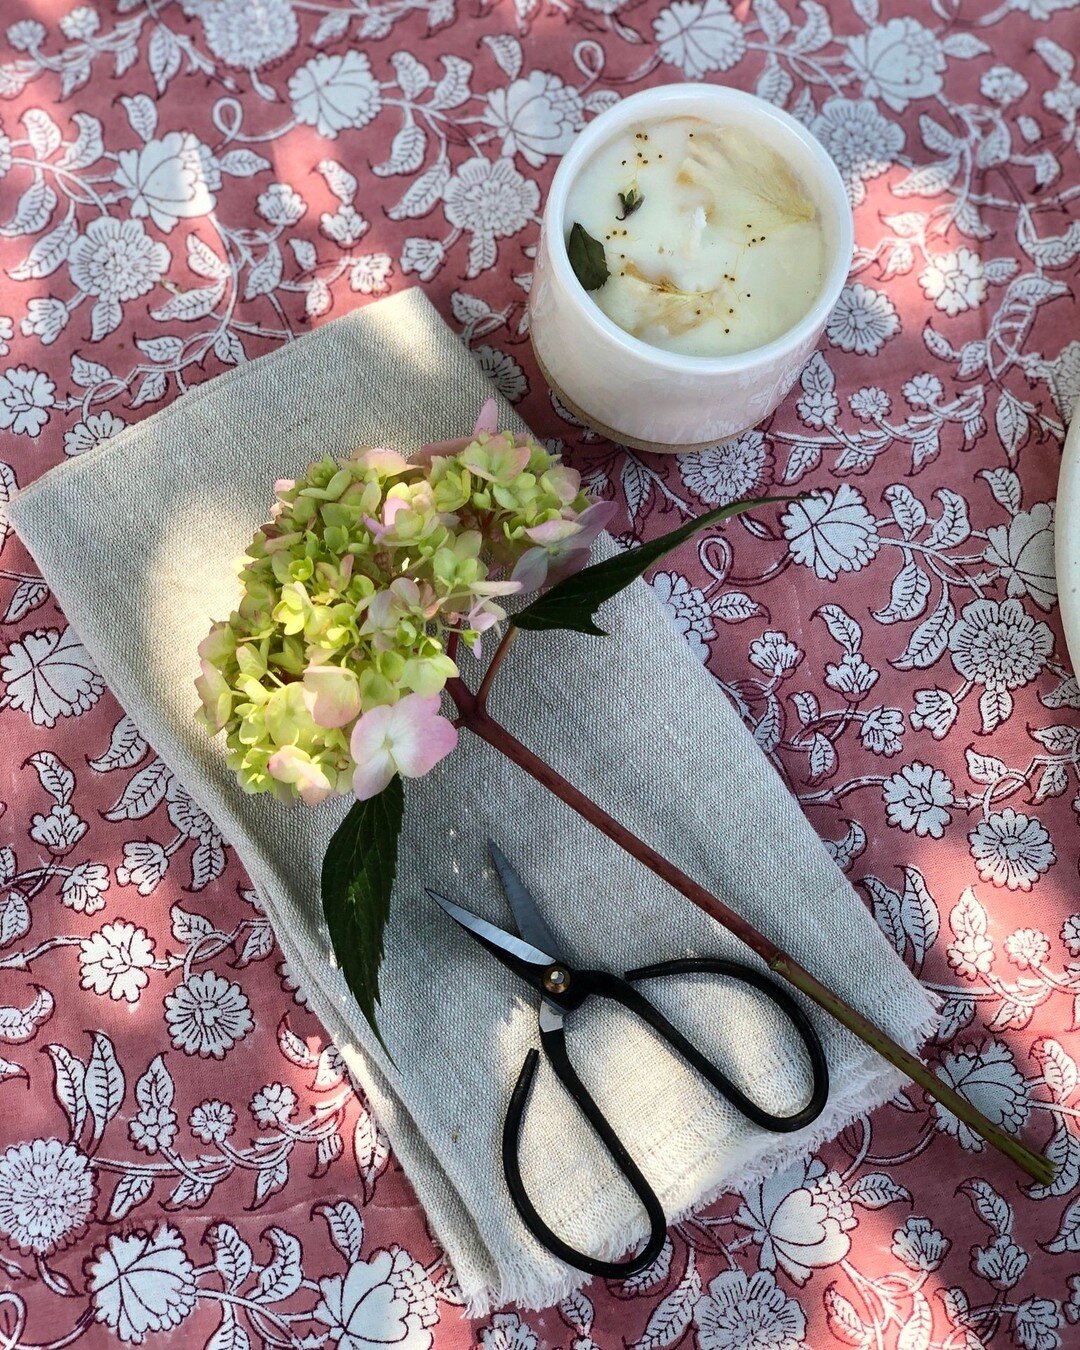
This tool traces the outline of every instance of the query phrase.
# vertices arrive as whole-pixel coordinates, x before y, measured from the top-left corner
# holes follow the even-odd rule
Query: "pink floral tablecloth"
[[[229,849],[117,707],[14,535],[0,533],[0,1345],[263,1347],[614,1347],[787,1350],[829,1346],[1052,1349],[1080,1345],[1080,900],[1080,701],[1055,610],[1052,503],[1063,429],[1080,386],[1078,113],[1076,0],[843,0],[360,0],[125,0],[96,7],[6,0],[0,51],[0,499],[219,372],[390,289],[421,283],[500,389],[620,507],[619,530],[645,539],[716,503],[781,483],[820,490],[769,538],[740,525],[681,552],[653,580],[673,621],[723,684],[906,960],[944,1003],[939,1070],[994,1118],[1049,1150],[1060,1170],[1051,1187],[1032,1186],[912,1089],[801,1167],[678,1226],[655,1266],[625,1285],[599,1283],[546,1313],[509,1310],[472,1324],[384,1136],[313,1018]],[[523,318],[542,193],[577,127],[628,91],[681,78],[730,81],[780,103],[813,129],[842,167],[856,212],[858,248],[850,282],[797,389],[766,427],[685,460],[638,457],[593,436],[550,397],[531,357]]]

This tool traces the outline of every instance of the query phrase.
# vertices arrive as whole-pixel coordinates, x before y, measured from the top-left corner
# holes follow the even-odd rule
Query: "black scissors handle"
[[[628,981],[645,980],[673,975],[704,974],[727,976],[755,988],[769,999],[789,1020],[802,1042],[809,1061],[812,1078],[811,1094],[806,1104],[791,1115],[778,1116],[765,1110],[752,1100],[719,1069],[708,1060],[640,993],[614,976],[591,972],[599,977],[595,992],[620,1002],[654,1029],[726,1099],[753,1123],[764,1129],[780,1133],[794,1132],[813,1122],[826,1106],[829,1089],[829,1072],[824,1050],[813,1024],[793,997],[769,976],[745,964],[722,959],[693,958],[666,962],[629,971],[624,978]]]
[[[521,1127],[539,1057],[537,1049],[530,1049],[523,1064],[508,1107],[504,1123],[502,1148],[505,1180],[513,1202],[525,1226],[544,1247],[561,1260],[592,1275],[615,1279],[623,1279],[649,1265],[661,1251],[666,1235],[666,1216],[656,1195],[576,1073],[567,1054],[564,1029],[560,1027],[541,1031],[541,1043],[553,1070],[587,1120],[647,1213],[650,1227],[650,1237],[639,1253],[623,1262],[607,1261],[577,1251],[562,1240],[543,1220],[530,1200],[521,1175],[519,1157]]]
[[[574,970],[570,997],[559,1000],[572,1009],[593,994],[619,1003],[649,1025],[695,1070],[754,1124],[771,1131],[785,1133],[801,1129],[819,1116],[826,1103],[830,1084],[825,1053],[814,1027],[798,1003],[770,977],[740,962],[704,958],[671,961],[629,971],[624,979],[603,971]],[[812,1072],[812,1090],[807,1104],[789,1116],[777,1116],[756,1104],[674,1027],[653,1004],[627,982],[685,974],[713,974],[736,979],[762,992],[791,1022],[806,1050]],[[508,1105],[503,1132],[503,1167],[509,1192],[522,1221],[543,1246],[563,1261],[590,1274],[621,1280],[651,1264],[662,1248],[666,1231],[666,1217],[657,1196],[575,1072],[567,1054],[564,1029],[541,1029],[541,1044],[552,1067],[648,1214],[651,1235],[639,1253],[623,1262],[605,1261],[572,1249],[542,1220],[526,1191],[520,1171],[519,1152],[522,1123],[538,1061],[538,1050],[529,1050]]]

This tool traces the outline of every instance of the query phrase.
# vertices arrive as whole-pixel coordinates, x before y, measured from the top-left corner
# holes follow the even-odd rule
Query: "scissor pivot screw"
[[[544,988],[548,991],[554,993],[564,993],[569,986],[571,977],[569,971],[560,966],[551,966],[545,973],[543,979]]]

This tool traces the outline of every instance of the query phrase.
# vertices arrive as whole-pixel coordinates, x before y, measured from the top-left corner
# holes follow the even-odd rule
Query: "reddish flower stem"
[[[458,710],[457,726],[472,732],[511,760],[601,832],[753,950],[774,973],[805,994],[994,1147],[1042,1185],[1052,1181],[1055,1169],[1048,1158],[1031,1150],[986,1117],[917,1058],[833,992],[749,922],[620,823],[525,746],[487,712],[486,699],[493,678],[517,630],[511,625],[496,651],[478,693],[474,694],[459,677],[451,680],[446,687]]]

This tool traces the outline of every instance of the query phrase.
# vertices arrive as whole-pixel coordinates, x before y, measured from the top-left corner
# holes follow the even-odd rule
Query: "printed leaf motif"
[[[32,1039],[40,1027],[51,1018],[54,1010],[54,999],[49,990],[36,984],[36,994],[26,1006],[0,1006],[0,1043],[20,1044]]]
[[[252,1250],[232,1225],[226,1222],[214,1224],[208,1231],[205,1240],[213,1251],[215,1268],[220,1272],[229,1292],[240,1288],[252,1270],[253,1264]]]
[[[662,1286],[666,1281],[670,1273],[674,1254],[674,1247],[670,1237],[666,1237],[662,1248],[652,1263],[619,1283],[608,1283],[608,1290],[618,1298],[636,1298]]]
[[[293,1235],[278,1227],[270,1227],[262,1236],[269,1242],[274,1252],[273,1260],[258,1273],[258,1297],[261,1302],[269,1303],[278,1302],[290,1297],[299,1288],[302,1278],[301,1249],[300,1243]]]
[[[115,1188],[108,1208],[108,1221],[113,1222],[119,1221],[149,1197],[153,1189],[154,1179],[152,1175],[133,1172],[122,1176]]]
[[[101,773],[134,767],[144,756],[148,748],[147,744],[130,718],[125,715],[116,724],[111,734],[109,747],[103,755],[95,759],[88,759],[87,762],[94,771]]]
[[[364,1225],[362,1217],[354,1205],[348,1201],[340,1201],[336,1203],[319,1206],[318,1211],[326,1220],[333,1243],[349,1265],[355,1264],[359,1259],[364,1237]]]
[[[174,1098],[174,1083],[160,1053],[151,1063],[146,1071],[136,1083],[135,1092],[136,1099],[140,1107],[145,1110],[166,1108],[171,1106]]]
[[[51,1058],[54,1068],[54,1091],[58,1101],[67,1114],[71,1129],[70,1138],[77,1141],[87,1116],[88,1106],[85,1088],[86,1066],[63,1045],[51,1044],[45,1047]]]
[[[69,803],[75,787],[75,779],[72,771],[50,751],[41,751],[29,758],[25,763],[34,766],[42,787],[58,805],[65,805]]]
[[[101,1139],[107,1124],[118,1111],[123,1100],[125,1088],[125,1080],[111,1041],[103,1032],[94,1032],[93,1037],[93,1050],[86,1068],[85,1087],[88,1108],[93,1123],[92,1144],[97,1144]]]
[[[142,819],[149,815],[164,798],[171,776],[163,761],[155,759],[135,775],[114,805],[104,813],[105,819],[112,821]]]
[[[889,663],[901,671],[927,667],[935,663],[945,651],[949,635],[955,621],[955,613],[947,589],[943,589],[942,595],[933,612],[919,624],[912,634],[903,653]]]
[[[850,1191],[852,1196],[862,1207],[870,1209],[879,1209],[898,1201],[910,1201],[911,1197],[909,1192],[885,1173],[868,1173],[859,1177],[851,1184]]]
[[[988,1182],[981,1178],[974,1178],[963,1183],[958,1189],[962,1193],[967,1194],[978,1217],[989,1226],[995,1235],[1002,1236],[1011,1233],[1013,1224],[1013,1212],[1011,1206]]]
[[[931,578],[911,559],[897,574],[893,581],[889,604],[881,610],[875,611],[873,616],[879,623],[886,624],[917,619],[925,609],[931,590]]]
[[[687,1270],[678,1286],[662,1300],[650,1317],[643,1335],[630,1346],[628,1350],[662,1350],[680,1340],[690,1325],[694,1308],[702,1292],[701,1279],[696,1267],[693,1249],[689,1249]]]
[[[873,1329],[865,1325],[850,1300],[840,1293],[835,1284],[829,1284],[824,1293],[824,1302],[829,1329],[836,1336],[847,1345],[864,1346],[870,1344],[873,1336]]]

